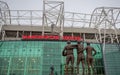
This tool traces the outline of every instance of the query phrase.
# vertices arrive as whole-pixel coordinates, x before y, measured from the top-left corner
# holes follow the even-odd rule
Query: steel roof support
[[[64,2],[62,1],[56,1],[44,0],[43,3],[43,15],[42,26],[43,28],[42,35],[45,35],[45,31],[44,33],[45,27],[51,27],[51,31],[53,34],[56,33],[62,37],[63,36],[63,32],[64,20]],[[54,24],[54,28],[53,26]]]

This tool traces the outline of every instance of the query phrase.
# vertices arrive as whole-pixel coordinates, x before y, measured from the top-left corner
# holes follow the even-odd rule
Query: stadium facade
[[[75,41],[81,40],[85,41],[83,43],[84,47],[86,47],[86,42],[91,42],[91,46],[93,46],[97,51],[96,57],[95,55],[94,58],[94,63],[96,74],[97,75],[119,75],[120,73],[120,46],[119,42],[120,38],[120,33],[119,24],[120,18],[119,16],[120,8],[110,7],[100,7],[95,9],[92,14],[75,13],[71,12],[64,12],[64,2],[62,1],[43,1],[43,11],[37,10],[10,10],[8,5],[4,2],[0,1],[0,33],[0,40],[1,38],[0,45],[0,75],[48,75],[50,72],[50,68],[53,64],[55,68],[55,72],[59,75],[64,75],[66,71],[65,66],[65,57],[62,56],[62,49],[63,51],[65,44],[66,46],[66,41],[71,40],[72,44],[77,44],[77,42]],[[76,49],[74,49],[74,54],[75,58],[74,69],[75,67],[74,73],[76,73],[76,60],[77,56]],[[85,70],[85,74],[86,74],[88,70],[87,68],[87,64],[86,63]],[[80,64],[80,72],[82,72],[82,69]],[[86,55],[86,52],[83,53]]]

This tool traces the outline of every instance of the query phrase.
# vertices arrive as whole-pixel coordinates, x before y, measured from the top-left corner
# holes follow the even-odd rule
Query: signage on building
[[[22,38],[24,40],[60,40],[60,36],[52,35],[44,35],[46,36],[38,35],[31,35],[33,36],[27,35],[23,35]],[[62,40],[67,40],[76,41],[81,40],[83,39],[79,36],[64,36],[63,35]]]

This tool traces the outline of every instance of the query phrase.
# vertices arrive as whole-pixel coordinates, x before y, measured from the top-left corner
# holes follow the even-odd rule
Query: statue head
[[[69,41],[67,41],[67,44],[71,44],[71,42]]]
[[[82,41],[77,41],[78,44],[81,44]]]
[[[90,45],[90,42],[87,42],[87,45]]]

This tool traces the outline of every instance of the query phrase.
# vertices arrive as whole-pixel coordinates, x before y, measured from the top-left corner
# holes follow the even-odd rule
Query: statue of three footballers
[[[94,72],[93,60],[93,56],[96,55],[96,50],[92,47],[91,47],[89,42],[87,43],[87,47],[84,48],[83,44],[82,43],[81,45],[82,41],[78,41],[76,45],[72,45],[70,41],[68,41],[66,46],[64,48],[62,54],[64,56],[66,56],[66,75],[68,75],[68,66],[71,61],[71,74],[73,74],[74,68],[74,60],[73,49],[76,48],[77,52],[77,64],[76,62],[77,70],[77,74],[79,74],[79,67],[80,61],[82,63],[82,67],[83,71],[82,70],[82,75],[84,75],[85,71],[85,60],[84,53],[83,53],[85,49],[86,51],[86,58],[88,69],[88,73],[90,73],[90,66],[93,70]],[[92,54],[92,51],[94,51],[94,54]]]

